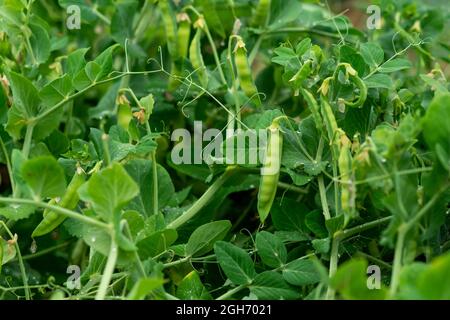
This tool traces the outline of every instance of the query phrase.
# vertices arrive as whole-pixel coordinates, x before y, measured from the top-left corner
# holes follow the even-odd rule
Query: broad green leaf
[[[9,72],[8,76],[14,100],[13,108],[10,109],[8,123],[6,128],[8,132],[16,138],[20,137],[20,130],[25,124],[25,120],[29,119],[37,114],[40,103],[39,95],[37,90],[31,81],[21,75],[14,72]],[[14,120],[21,120],[21,123],[11,122],[11,117],[14,113]],[[16,128],[14,127],[20,125],[20,129]]]
[[[379,88],[392,89],[393,85],[391,78],[387,75],[383,74],[375,74],[364,80],[364,82],[368,88]]]
[[[305,219],[305,223],[309,230],[310,230],[318,236],[318,237],[323,238],[328,236],[328,232],[325,225],[325,220],[323,215],[321,211],[319,210],[313,210],[307,214]]]
[[[94,210],[103,220],[111,222],[115,214],[123,208],[134,198],[139,194],[139,189],[137,185],[120,164],[114,163],[111,166],[96,173],[79,189],[80,198],[84,201],[89,202]]]
[[[201,281],[199,276],[196,271],[192,271],[184,277],[178,286],[177,293],[177,297],[183,300],[210,300],[213,299]]]
[[[436,258],[429,264],[424,269],[418,276],[417,284],[417,288],[423,299],[432,300],[450,300],[450,254],[448,253],[444,255]]]
[[[64,100],[68,98],[73,91],[72,87],[72,83],[69,75],[66,74],[60,78],[54,80],[45,86],[43,88],[39,93],[40,98],[41,98],[44,105],[48,107],[51,107]]]
[[[231,282],[237,285],[241,285],[250,284],[253,280],[256,275],[253,263],[248,253],[244,250],[230,243],[219,241],[214,244],[214,251],[216,255],[218,262],[225,274]]]
[[[178,236],[176,230],[170,229],[158,231],[143,239],[138,242],[137,245],[139,252],[139,256],[144,260],[150,257],[153,257],[165,251],[171,245],[175,242]]]
[[[85,58],[84,58],[89,48],[82,48],[74,51],[70,54],[68,56],[66,64],[66,71],[71,78],[73,78],[79,71],[83,69],[86,63]]]
[[[94,60],[87,63],[84,69],[83,69],[77,73],[73,80],[73,84],[77,90],[82,90],[88,87],[105,78],[112,70],[112,54],[114,50],[119,46],[116,44],[111,46],[104,51]]]
[[[381,289],[374,290],[370,290],[367,285],[368,277],[367,270],[368,262],[362,259],[352,259],[340,265],[336,273],[331,280],[331,284],[339,293],[344,299],[351,300],[381,300],[386,298],[387,294],[386,290],[382,285]]]
[[[396,58],[385,63],[380,67],[379,72],[385,73],[389,73],[397,71],[411,68],[412,65],[410,61],[406,59],[400,58]]]
[[[128,300],[142,300],[149,294],[154,290],[160,288],[164,283],[164,279],[160,278],[140,278],[134,285],[127,297]]]
[[[293,285],[302,286],[316,283],[320,281],[320,274],[315,265],[313,261],[304,258],[300,258],[290,262],[284,267],[282,273],[284,280]]]
[[[33,51],[34,57],[38,64],[45,63],[48,59],[50,55],[50,50],[51,44],[49,36],[47,31],[40,25],[36,23],[30,23],[29,27],[31,31],[30,43]]]
[[[307,229],[305,223],[305,218],[310,210],[303,204],[289,198],[286,198],[281,201],[275,201],[273,205],[271,215],[273,223],[277,230],[292,231],[297,231],[304,234]]]
[[[140,187],[140,193],[138,197],[131,201],[127,208],[138,211],[142,214],[149,216],[153,215],[153,193],[154,189],[153,184],[153,176],[152,161],[140,159],[138,160],[131,160],[124,166],[128,173]],[[158,184],[158,201],[159,209],[161,209],[168,205],[168,204],[175,193],[175,189],[168,173],[165,168],[158,164],[157,166]]]
[[[216,221],[203,225],[199,227],[193,232],[188,241],[186,247],[186,256],[200,256],[205,254],[212,250],[215,242],[223,239],[226,235],[230,229],[232,225],[230,221],[226,220]]]
[[[450,94],[447,93],[436,96],[431,102],[424,118],[423,119],[423,132],[426,142],[431,149],[435,151],[440,150],[439,152],[441,156],[439,157],[447,170],[450,166],[450,123],[448,120],[450,116]]]
[[[384,59],[384,53],[382,48],[377,44],[372,42],[367,42],[369,43],[364,43],[360,45],[361,54],[365,62],[371,67],[376,67],[382,63]]]
[[[131,1],[127,0],[127,1],[118,2],[115,6],[116,11],[112,17],[111,22],[111,36],[117,43],[121,44],[125,44],[125,39],[132,39],[134,35],[133,32],[133,24],[129,23],[130,19],[136,11],[137,4],[135,1]]]
[[[257,275],[254,280],[250,287],[250,292],[257,296],[261,300],[289,300],[298,298],[300,294],[299,294],[298,290],[286,283],[283,278],[279,273],[272,271],[267,271]]]
[[[275,268],[279,267],[285,264],[287,259],[287,251],[285,246],[279,238],[274,235],[270,233],[265,231],[260,231],[256,236],[256,247],[258,255],[260,256],[264,264],[270,267]]]
[[[48,197],[53,198],[62,196],[65,192],[66,186],[64,171],[57,161],[57,160],[50,156],[42,156],[26,161],[22,166],[21,175],[24,180],[30,187],[34,195],[38,199],[43,199]]]
[[[7,219],[15,221],[28,218],[29,216],[35,212],[36,208],[35,206],[26,204],[27,205],[18,205],[13,204],[4,207],[0,207],[0,216],[1,216]]]

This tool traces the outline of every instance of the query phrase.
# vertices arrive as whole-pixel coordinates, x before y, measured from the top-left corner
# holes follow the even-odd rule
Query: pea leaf
[[[285,281],[293,285],[300,286],[312,284],[316,283],[320,281],[320,274],[315,265],[313,261],[307,259],[301,258],[290,262],[285,266],[283,268],[282,275]]]
[[[56,160],[50,156],[42,156],[27,161],[22,165],[21,175],[24,180],[30,187],[34,195],[38,199],[60,197],[65,193],[66,184],[64,172],[62,168]]]
[[[341,294],[344,299],[353,300],[353,299],[362,300],[378,300],[385,299],[387,292],[383,287],[378,290],[370,290],[367,285],[367,261],[360,259],[351,259],[340,266],[337,272],[331,280],[331,285]]]
[[[254,267],[253,262],[249,256],[246,251],[230,243],[222,241],[217,241],[214,246],[214,250],[219,264],[222,269],[231,282],[238,285],[250,284],[253,280],[256,275]]]
[[[380,88],[391,89],[393,85],[390,77],[384,74],[375,74],[364,80],[365,83],[368,88]]]
[[[266,231],[261,231],[256,236],[256,246],[258,254],[261,258],[264,264],[270,267],[275,268],[282,266],[286,262],[287,258],[287,252],[286,248],[280,239],[274,235]]]
[[[448,120],[450,116],[450,94],[446,93],[435,97],[431,102],[424,118],[423,119],[423,133],[426,142],[431,149],[437,150],[438,146],[441,148],[440,153],[444,159],[444,164],[446,168],[450,168],[450,142],[449,138],[450,134],[450,124]]]
[[[157,231],[145,238],[139,241],[137,245],[139,252],[139,256],[144,260],[150,257],[153,257],[165,251],[171,245],[175,242],[178,236],[176,230],[170,229],[165,230]]]
[[[391,73],[397,71],[411,68],[412,64],[409,60],[400,58],[396,58],[385,63],[380,67],[379,72],[384,73]]]
[[[213,299],[201,281],[199,276],[196,271],[192,271],[183,278],[178,287],[177,292],[177,297],[183,300],[208,300]]]
[[[115,214],[122,209],[135,197],[139,194],[139,189],[137,185],[121,165],[113,162],[112,166],[94,174],[79,190],[80,198],[84,201],[89,202],[96,213],[105,221],[112,221]]]
[[[140,278],[134,285],[127,297],[127,299],[132,300],[142,300],[149,294],[154,290],[159,288],[163,285],[164,281],[164,279],[160,278]]]
[[[254,281],[250,287],[250,292],[257,296],[261,300],[266,300],[295,299],[299,297],[298,291],[296,290],[287,283],[279,273],[272,271],[267,271],[259,274],[255,277]]]
[[[136,159],[128,162],[125,167],[128,173],[134,180],[140,188],[140,194],[127,205],[128,209],[136,210],[147,216],[153,215],[153,176],[152,163],[150,160]],[[160,164],[157,165],[158,185],[158,199],[159,209],[161,209],[168,205],[175,193],[175,189],[168,173]]]
[[[382,48],[380,48],[378,44],[371,42],[367,42],[369,43],[364,43],[360,45],[361,54],[365,62],[371,67],[376,67],[382,63],[384,59],[384,52]]]
[[[203,255],[213,249],[214,243],[223,239],[232,226],[228,220],[224,220],[220,221],[217,221],[205,224],[199,227],[193,232],[188,241],[186,247],[186,256],[199,256]]]

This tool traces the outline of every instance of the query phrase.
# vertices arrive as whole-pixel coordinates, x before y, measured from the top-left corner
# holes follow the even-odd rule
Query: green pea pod
[[[177,15],[178,29],[178,42],[177,40],[178,47],[178,51],[177,51],[179,58],[187,58],[188,54],[190,37],[191,29],[191,22],[189,17],[187,13],[186,15],[184,12]]]
[[[178,57],[177,42],[177,31],[175,15],[169,2],[169,0],[159,0],[159,7],[161,12],[165,30],[167,42],[168,49],[171,56],[176,59]]]
[[[341,131],[340,142],[341,147],[339,152],[338,165],[341,183],[341,207],[344,214],[346,222],[353,218],[355,214],[355,196],[356,192],[354,184],[352,182],[352,158],[350,149],[352,144],[343,131],[342,133]]]
[[[358,75],[353,75],[355,76],[350,76],[350,78],[355,85],[359,90],[359,94],[358,98],[354,101],[345,101],[344,103],[348,106],[354,108],[358,108],[362,107],[367,98],[367,87],[363,81]]]
[[[307,103],[312,115],[318,131],[321,133],[324,126],[322,118],[320,114],[320,109],[318,104],[311,92],[306,89],[301,89],[302,94],[304,98]]]
[[[339,143],[337,139],[338,130],[338,126],[332,109],[326,98],[322,96],[321,103],[321,109],[322,117],[324,121],[327,134],[331,148],[333,157],[337,158],[339,154]]]
[[[79,200],[78,191],[79,187],[85,182],[85,175],[81,168],[78,168],[67,188],[66,192],[63,197],[58,204],[61,207],[71,210],[75,208]],[[32,238],[44,235],[52,231],[57,227],[64,221],[66,217],[48,209],[46,209],[43,215],[43,219],[40,223],[35,229],[32,234]],[[56,204],[56,200],[52,199],[49,204]]]
[[[257,106],[261,106],[261,101],[256,87],[253,81],[251,70],[247,57],[247,51],[244,43],[241,38],[237,40],[236,46],[234,50],[235,63],[241,88],[247,96],[252,98],[252,100]]]
[[[258,199],[257,206],[258,212],[261,222],[264,222],[269,214],[276,194],[278,183],[281,164],[281,160],[283,139],[282,135],[280,131],[278,121],[274,120],[269,128],[268,127],[269,137],[267,147],[265,154],[264,164],[262,168],[261,175],[260,185],[258,193]]]
[[[201,51],[201,39],[203,31],[201,26],[203,25],[204,21],[200,18],[195,24],[197,30],[195,35],[191,43],[189,50],[189,58],[192,65],[198,76],[203,87],[207,87],[208,82],[208,78],[206,72],[206,68],[203,59]]]
[[[251,24],[254,27],[263,27],[267,25],[269,18],[270,8],[271,4],[271,0],[259,0],[258,4],[255,11]]]

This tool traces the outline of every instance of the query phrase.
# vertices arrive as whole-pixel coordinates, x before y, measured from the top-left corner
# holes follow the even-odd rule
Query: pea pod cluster
[[[63,197],[58,203],[54,198],[48,203],[54,205],[56,204],[61,207],[68,209],[74,209],[79,201],[78,190],[85,181],[86,177],[85,174],[81,168],[77,168],[77,169],[72,179],[67,188],[66,192]],[[49,233],[59,226],[64,221],[66,217],[51,210],[45,209],[43,215],[43,219],[35,229],[32,234],[33,239],[35,237],[42,236]]]
[[[258,195],[258,200],[257,207],[261,222],[264,222],[269,214],[276,194],[279,178],[281,162],[283,139],[282,133],[281,133],[278,118],[276,118],[268,129],[268,141],[264,159],[264,164],[261,171],[261,177]]]

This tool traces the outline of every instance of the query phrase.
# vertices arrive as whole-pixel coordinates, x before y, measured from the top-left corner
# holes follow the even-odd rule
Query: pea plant
[[[0,0],[0,299],[222,300],[229,299],[450,299],[450,215],[450,96],[447,78],[450,59],[448,4],[444,1],[382,0],[356,3],[344,10],[340,1],[260,0],[91,0]],[[382,10],[376,28],[367,28],[368,5]],[[257,162],[247,160],[258,153]]]

